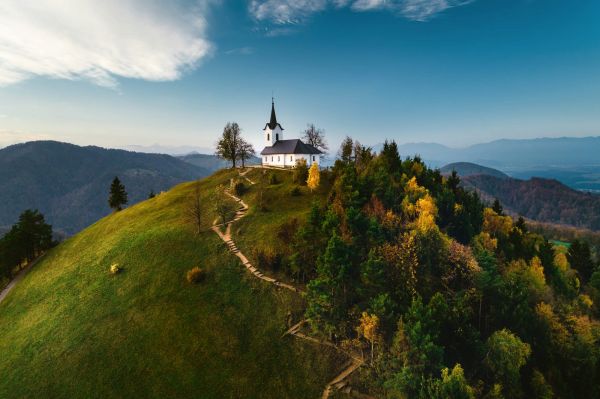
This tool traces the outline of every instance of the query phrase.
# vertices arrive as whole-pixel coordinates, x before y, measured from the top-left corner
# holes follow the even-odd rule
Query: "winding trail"
[[[239,258],[243,265],[253,276],[278,287],[302,294],[304,291],[297,287],[284,283],[266,275],[256,268],[238,248],[232,238],[231,231],[231,225],[246,216],[249,207],[243,200],[232,194],[230,188],[226,188],[224,193],[238,203],[240,207],[237,210],[233,219],[227,222],[218,224],[216,219],[211,228],[221,239],[227,245],[230,252]],[[282,336],[291,335],[299,339],[331,347],[338,351],[342,352],[349,357],[348,361],[343,367],[341,372],[325,386],[321,399],[328,399],[331,394],[334,390],[342,390],[347,393],[353,392],[362,397],[369,398],[369,396],[361,394],[355,391],[349,386],[347,381],[351,374],[364,364],[364,361],[359,357],[342,350],[333,343],[328,341],[320,340],[305,334],[300,331],[303,326],[307,323],[307,320],[302,320],[288,329]],[[248,168],[244,171],[240,171],[239,175],[246,180],[249,184],[254,185],[255,183],[245,175],[252,169]],[[225,232],[222,231],[222,227],[225,227]]]

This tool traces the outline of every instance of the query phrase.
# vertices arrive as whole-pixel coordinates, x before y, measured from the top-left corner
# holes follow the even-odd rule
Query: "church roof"
[[[282,154],[321,154],[323,153],[313,146],[305,143],[298,139],[291,139],[289,140],[279,140],[272,145],[274,146],[266,147],[262,150],[261,155]]]
[[[272,102],[272,107],[270,121],[266,124],[264,129],[265,131],[268,126],[271,130],[275,129],[278,125],[281,130],[284,130],[282,126],[277,122],[275,110],[274,105],[274,99]]]

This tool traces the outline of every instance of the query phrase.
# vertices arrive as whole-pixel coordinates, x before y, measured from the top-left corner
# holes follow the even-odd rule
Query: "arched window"
[[[270,134],[267,134],[267,141],[270,141]]]
[[[280,156],[278,156],[278,162],[280,162]]]
[[[313,163],[315,160],[315,156],[313,156]]]
[[[279,139],[279,135],[280,134],[276,133],[276,141],[280,140]]]
[[[290,156],[290,161],[293,161],[293,156]]]

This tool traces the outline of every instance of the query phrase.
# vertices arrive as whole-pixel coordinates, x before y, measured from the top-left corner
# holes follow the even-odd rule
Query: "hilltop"
[[[23,210],[30,208],[37,208],[46,216],[46,220],[53,225],[55,230],[69,234],[73,234],[111,212],[107,202],[108,188],[112,179],[117,175],[125,185],[129,195],[129,204],[134,204],[148,197],[151,191],[158,193],[180,183],[209,175],[213,170],[193,165],[168,155],[148,154],[89,146],[83,147],[71,144],[52,141],[38,141],[14,145],[0,149],[0,201],[3,205],[0,209],[0,226],[12,225]]]
[[[475,175],[488,175],[496,177],[502,179],[509,178],[509,176],[502,172],[498,170],[491,168],[472,163],[466,162],[457,162],[455,163],[448,164],[440,168],[441,173],[445,175],[451,174],[455,170],[459,176],[464,177]]]
[[[217,187],[228,183],[238,172],[222,171],[198,183],[205,209],[205,230],[197,237],[186,220],[187,208],[197,183],[182,184],[163,194],[106,217],[52,249],[0,304],[0,397],[87,397],[194,397],[213,398],[236,397],[286,398],[318,397],[339,366],[338,354],[328,348],[282,336],[289,312],[295,318],[301,317],[303,307],[300,295],[281,290],[252,277],[209,227],[216,216],[213,209]],[[253,246],[262,244],[282,220],[303,219],[309,211],[311,202],[323,200],[327,188],[311,194],[304,190],[301,196],[291,198],[291,172],[273,172],[278,183],[266,187],[264,195],[283,206],[269,206],[268,211],[259,212],[256,205],[257,189],[253,187],[242,197],[252,205],[248,216],[234,227],[239,245],[250,253]],[[196,286],[186,282],[186,271],[197,265],[207,271],[206,280]],[[121,274],[111,275],[108,269],[116,262],[124,269]]]

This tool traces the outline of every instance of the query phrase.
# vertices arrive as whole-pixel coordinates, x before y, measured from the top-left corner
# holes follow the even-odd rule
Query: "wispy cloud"
[[[206,22],[204,16],[210,0],[199,0],[191,5],[178,0],[79,0],[75,1],[53,0],[1,0],[0,5],[0,86],[14,83],[36,76],[64,79],[85,79],[102,86],[116,87],[118,77],[133,78],[157,81],[177,80],[186,69],[194,67],[211,52],[212,45],[206,38]]]
[[[356,12],[377,11],[389,11],[411,20],[418,21],[426,21],[443,11],[447,9],[472,3],[477,0],[250,0],[249,10],[255,19],[262,22],[269,22],[279,25],[300,23],[313,14],[331,8],[349,8]]]
[[[253,47],[245,46],[246,47],[241,47],[228,50],[224,52],[227,55],[251,55],[255,52]]]

